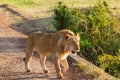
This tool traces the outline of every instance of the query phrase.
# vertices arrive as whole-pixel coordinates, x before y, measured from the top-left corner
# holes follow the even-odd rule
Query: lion
[[[28,37],[26,44],[26,57],[24,59],[26,72],[30,72],[29,63],[30,60],[33,54],[33,51],[37,51],[39,53],[40,57],[40,62],[42,69],[44,73],[48,73],[48,71],[45,65],[46,57],[48,56],[52,57],[53,60],[54,58],[54,63],[56,72],[57,74],[57,76],[60,80],[63,76],[62,73],[66,72],[68,70],[69,66],[66,58],[67,58],[68,55],[72,52],[77,52],[75,53],[79,52],[80,48],[79,44],[80,36],[78,34],[74,34],[71,30],[66,29],[62,29],[64,30],[61,30],[55,33],[49,33],[37,32],[31,33]],[[60,65],[64,66],[62,70]]]

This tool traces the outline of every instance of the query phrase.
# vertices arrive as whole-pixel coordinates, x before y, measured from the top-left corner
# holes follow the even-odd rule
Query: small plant
[[[87,66],[83,64],[79,63],[81,62],[77,62],[73,65],[76,67],[77,67],[77,69],[81,72],[87,72],[85,71],[89,70],[89,66]]]
[[[73,65],[81,72],[84,72],[82,73],[88,74],[94,77],[95,79],[96,80],[96,79],[99,80],[99,79],[102,80],[100,79],[104,80],[102,79],[106,80],[107,79],[104,71],[98,68],[95,68],[91,66],[88,66],[88,64],[80,63],[81,62],[77,62]]]
[[[100,55],[98,58],[98,61],[97,62],[100,67],[110,74],[118,78],[120,78],[120,57],[118,56],[114,56],[107,54],[102,54],[104,55]]]

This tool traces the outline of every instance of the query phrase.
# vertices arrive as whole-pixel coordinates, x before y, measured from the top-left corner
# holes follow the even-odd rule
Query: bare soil
[[[49,71],[47,74],[42,72],[41,69],[39,62],[39,58],[37,56],[33,56],[33,57],[30,63],[30,66],[32,70],[32,72],[28,73],[25,72],[24,68],[24,64],[23,59],[25,55],[25,44],[27,36],[28,35],[24,34],[25,32],[26,31],[21,31],[18,27],[21,25],[26,24],[26,26],[33,26],[31,22],[29,25],[27,20],[26,22],[27,19],[23,18],[25,17],[20,15],[24,15],[24,13],[19,13],[17,9],[15,10],[13,10],[10,6],[9,8],[3,5],[1,5],[0,8],[0,80],[57,80],[56,77],[56,75],[53,63],[52,62],[48,60],[46,63],[46,65]],[[81,72],[79,72],[70,62],[70,67],[68,71],[64,74],[64,76],[63,80],[93,80],[93,76],[85,74]],[[17,20],[20,19],[25,23],[22,24],[18,24],[21,23]]]

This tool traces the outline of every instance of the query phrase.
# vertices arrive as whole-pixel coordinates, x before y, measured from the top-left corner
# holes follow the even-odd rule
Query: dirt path
[[[30,73],[26,73],[24,69],[24,65],[23,58],[25,55],[25,44],[27,35],[24,34],[17,31],[17,30],[10,28],[13,26],[11,25],[17,22],[11,16],[17,17],[19,16],[12,13],[11,13],[5,9],[4,10],[1,6],[0,9],[0,80],[56,80],[56,78],[54,66],[51,62],[47,61],[47,63],[46,63],[49,70],[49,73],[47,74],[42,73],[41,68],[39,62],[39,58],[35,57],[33,57],[30,63],[30,68],[31,66],[32,72]],[[75,68],[71,66],[67,73],[64,74],[64,76],[63,80],[67,80],[65,79],[72,80],[86,80],[90,79],[92,80],[90,75],[82,74],[84,73],[79,73]]]

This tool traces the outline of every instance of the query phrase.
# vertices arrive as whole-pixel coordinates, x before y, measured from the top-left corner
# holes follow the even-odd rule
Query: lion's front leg
[[[54,59],[54,63],[57,75],[57,76],[60,80],[63,76],[61,72],[61,68],[60,65],[59,60],[60,59],[56,58]]]
[[[67,60],[68,59],[63,59],[65,60],[61,60],[60,62],[63,67],[62,72],[63,73],[67,71],[69,67]]]

